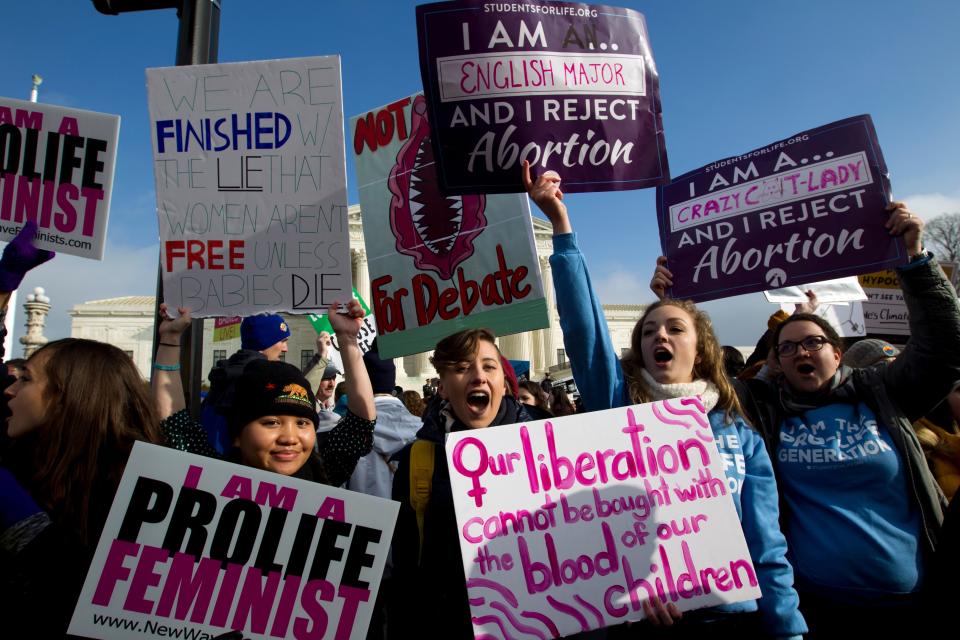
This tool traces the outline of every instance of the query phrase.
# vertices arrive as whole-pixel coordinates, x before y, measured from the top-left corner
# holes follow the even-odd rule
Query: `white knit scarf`
[[[719,392],[715,384],[708,380],[699,379],[689,383],[682,383],[662,384],[656,381],[646,369],[641,369],[640,373],[650,394],[655,401],[698,395],[709,413],[717,404],[719,397]]]

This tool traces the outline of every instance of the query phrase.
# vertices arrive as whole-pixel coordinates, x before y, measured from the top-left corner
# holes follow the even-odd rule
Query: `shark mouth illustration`
[[[413,257],[417,269],[435,271],[444,281],[452,278],[458,265],[474,254],[474,239],[487,227],[484,213],[485,197],[481,195],[445,196],[439,189],[435,170],[425,98],[419,94],[412,104],[411,132],[407,141],[399,151],[396,165],[390,170],[388,187],[392,195],[390,207],[391,228],[396,239],[396,247],[399,252]]]

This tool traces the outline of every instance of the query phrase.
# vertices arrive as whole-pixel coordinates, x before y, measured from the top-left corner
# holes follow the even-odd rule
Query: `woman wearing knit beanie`
[[[332,305],[328,314],[340,345],[348,387],[348,411],[315,452],[317,422],[316,401],[310,384],[296,367],[282,362],[255,359],[247,365],[237,383],[237,393],[228,414],[228,424],[233,447],[227,459],[249,466],[336,486],[343,484],[351,475],[358,459],[370,451],[376,415],[371,386],[356,339],[364,313],[356,300],[349,302],[345,313],[338,313],[336,304]],[[156,402],[170,446],[197,454],[220,457],[207,440],[204,428],[187,414],[178,365],[180,337],[190,322],[189,309],[179,309],[180,316],[175,320],[169,316],[165,305],[161,305],[160,337],[152,383]]]

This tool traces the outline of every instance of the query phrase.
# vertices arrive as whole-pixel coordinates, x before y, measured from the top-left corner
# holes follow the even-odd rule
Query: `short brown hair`
[[[779,344],[779,338],[784,327],[792,323],[803,321],[811,322],[817,325],[823,332],[829,344],[836,350],[842,352],[845,348],[845,343],[830,323],[818,315],[809,313],[800,313],[792,315],[778,325],[773,332],[771,348],[774,350],[778,361],[780,357],[778,348]]]
[[[438,342],[430,361],[439,375],[451,369],[461,362],[472,360],[479,348],[479,343],[483,340],[494,345],[500,355],[499,349],[496,345],[496,336],[491,330],[484,328],[475,328],[473,329],[466,329],[451,335]]]

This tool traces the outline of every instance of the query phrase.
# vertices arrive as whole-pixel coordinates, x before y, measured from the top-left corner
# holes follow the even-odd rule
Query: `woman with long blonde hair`
[[[785,557],[787,545],[778,525],[778,497],[772,466],[762,439],[745,421],[738,397],[724,374],[721,350],[707,315],[688,301],[663,300],[647,308],[632,332],[631,349],[620,362],[611,342],[601,304],[592,287],[585,261],[577,246],[560,187],[560,176],[551,170],[533,180],[527,161],[523,164],[523,180],[529,194],[553,225],[554,252],[550,259],[560,322],[571,367],[586,410],[593,411],[686,396],[698,396],[706,409],[721,455],[734,463],[726,466],[727,484],[735,504],[762,591],[761,599],[701,610],[681,620],[679,609],[656,598],[642,602],[643,615],[653,623],[668,626],[680,622],[672,637],[689,637],[705,633],[751,637],[762,633],[779,637],[798,636],[807,631],[793,584],[793,570]]]

